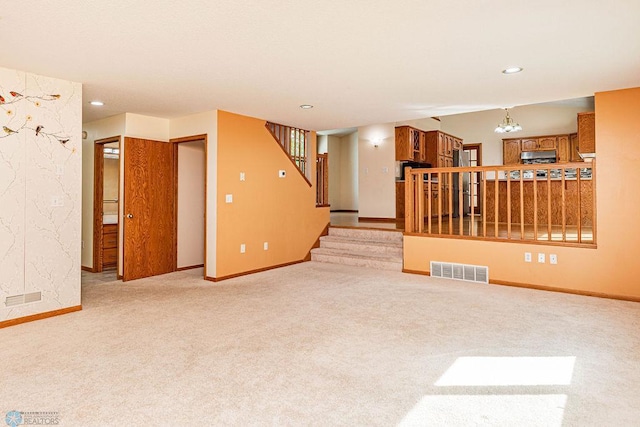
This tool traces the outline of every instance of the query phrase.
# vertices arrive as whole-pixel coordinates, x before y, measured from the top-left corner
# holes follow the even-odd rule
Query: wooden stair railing
[[[328,153],[324,154],[317,154],[316,165],[316,207],[329,207],[328,182]]]
[[[309,186],[312,185],[308,175],[309,171],[308,164],[308,137],[309,131],[302,129],[270,122],[266,122],[265,126],[296,167]]]

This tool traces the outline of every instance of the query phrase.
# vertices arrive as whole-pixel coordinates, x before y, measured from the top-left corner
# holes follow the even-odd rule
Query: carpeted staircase
[[[311,261],[359,266],[387,270],[402,271],[403,263],[403,233],[392,230],[378,230],[330,227],[328,235],[320,237],[320,247],[311,250]]]

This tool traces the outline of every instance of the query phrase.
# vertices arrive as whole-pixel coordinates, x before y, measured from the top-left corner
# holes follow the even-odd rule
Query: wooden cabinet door
[[[503,141],[503,164],[508,165],[519,164],[520,162],[521,151],[520,146],[520,140],[513,140],[507,139]]]
[[[446,155],[446,143],[447,145],[446,139],[446,135],[442,133],[438,132],[438,156],[442,156]]]
[[[443,155],[439,155],[438,158],[438,164],[435,166],[441,168],[446,167],[446,157]]]
[[[426,150],[426,133],[421,131],[420,132],[420,151],[419,156],[417,161],[425,163],[427,155]]]
[[[410,141],[410,128],[407,126],[395,127],[395,135],[396,161],[409,161],[413,160],[413,154],[412,147]]]
[[[421,132],[416,129],[410,128],[410,134],[412,151],[410,160],[416,161],[420,161],[422,151],[421,148],[422,143],[421,142]]]
[[[569,135],[558,136],[557,162],[570,162],[570,150]]]
[[[521,151],[534,151],[538,150],[538,139],[522,139],[521,142]]]
[[[445,139],[446,141],[446,145],[445,156],[450,157],[454,156],[453,155],[453,148],[454,138],[450,136],[447,135]]]
[[[595,153],[596,148],[595,145],[595,113],[578,113],[578,151],[581,153]]]
[[[538,149],[541,150],[555,150],[557,147],[557,138],[555,137],[544,137],[538,139]]]

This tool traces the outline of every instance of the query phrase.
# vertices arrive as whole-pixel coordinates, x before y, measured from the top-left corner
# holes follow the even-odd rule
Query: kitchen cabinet
[[[550,137],[544,137],[538,138],[538,150],[555,150],[557,147],[557,137],[553,136],[548,136]]]
[[[578,149],[578,137],[577,133],[574,133],[569,135],[569,161],[572,162],[578,162],[583,161],[579,154]]]
[[[420,134],[424,133],[418,129],[413,128],[409,126],[401,126],[395,128],[395,141],[396,161],[415,161],[417,162],[424,161],[424,144],[425,138]]]
[[[118,224],[103,224],[103,260],[102,265],[103,269],[114,267],[116,267],[117,263],[118,249]]]
[[[508,165],[519,164],[521,160],[521,139],[503,139],[503,164]]]
[[[595,140],[595,112],[587,112],[585,113],[578,113],[577,118],[577,125],[578,145],[577,150],[581,153],[596,153]]]
[[[521,141],[521,151],[544,151],[555,150],[557,147],[557,140],[556,136],[546,136],[542,137],[539,137],[523,139]]]
[[[462,150],[463,144],[463,140],[452,135],[449,135],[440,131],[427,131],[425,134],[425,161],[435,167],[453,167],[453,162],[454,152],[458,149]],[[451,161],[445,160],[446,159],[451,159]]]
[[[438,183],[431,183],[431,199],[429,199],[429,183],[425,181],[424,188],[424,215],[426,218],[429,214],[429,204],[431,209],[431,217],[438,217],[438,205],[440,200],[439,195],[439,187]],[[405,181],[396,181],[396,219],[404,219],[405,213]],[[445,213],[445,206],[443,206],[443,216]]]
[[[570,161],[570,140],[569,135],[558,136],[558,141],[557,146],[558,144],[557,157],[557,162],[565,163]]]

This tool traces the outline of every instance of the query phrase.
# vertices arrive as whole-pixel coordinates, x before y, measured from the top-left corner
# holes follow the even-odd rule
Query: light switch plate
[[[231,194],[226,194],[225,197],[225,202],[228,203],[232,203],[233,201],[233,195]]]
[[[264,242],[263,247],[265,251],[268,250],[269,247],[268,242]]]
[[[529,252],[525,252],[524,257],[524,261],[529,263],[532,262],[532,254]]]
[[[245,253],[246,251],[246,246],[244,243],[240,245],[240,253]]]
[[[538,263],[544,263],[546,262],[545,259],[546,258],[544,253],[538,253]]]
[[[554,264],[554,265],[558,263],[557,254],[550,254],[549,258],[550,264]]]
[[[240,172],[240,181],[245,181],[245,174],[244,172]]]
[[[285,178],[286,176],[286,171],[284,170],[279,170],[278,175],[281,178]]]

